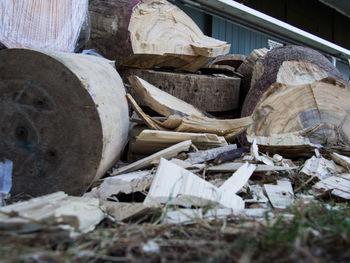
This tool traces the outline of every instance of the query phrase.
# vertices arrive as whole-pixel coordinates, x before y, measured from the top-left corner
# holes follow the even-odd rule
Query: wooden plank
[[[199,149],[206,149],[215,147],[226,146],[227,143],[224,137],[218,136],[214,134],[196,133],[187,133],[177,132],[163,131],[147,130],[143,130],[137,137],[135,142],[130,145],[131,152],[139,154],[151,154],[158,151],[180,142],[187,140],[191,140],[194,145]]]
[[[151,171],[140,171],[138,172],[134,172],[105,178],[100,186],[94,188],[89,192],[83,195],[87,197],[97,198],[103,200],[108,200],[108,198],[114,195],[123,194],[128,194],[136,192],[142,192],[148,189],[152,181],[154,176],[152,175]]]
[[[236,144],[230,144],[232,145],[225,146],[207,150],[205,151],[201,151],[193,153],[189,153],[188,156],[188,158],[184,161],[191,163],[191,164],[202,163],[208,161],[213,160],[218,157],[217,156],[221,154],[238,148]]]
[[[286,208],[292,204],[294,200],[294,195],[291,183],[288,181],[277,181],[277,185],[265,184],[264,185],[265,190],[269,199],[271,203],[274,208],[284,209]]]
[[[314,185],[313,188],[314,189],[325,191],[327,191],[335,189],[345,192],[350,193],[350,180],[340,176],[331,176],[329,177],[324,179]]]
[[[0,229],[16,231],[36,231],[40,229],[50,229],[50,226],[58,226],[62,229],[69,229],[69,231],[80,232],[85,233],[93,230],[97,224],[103,220],[105,216],[100,206],[99,200],[93,198],[75,197],[69,196],[62,192],[57,192],[55,193],[6,206],[0,209]]]
[[[111,175],[112,176],[120,174],[134,171],[145,168],[151,166],[152,162],[161,158],[164,158],[169,159],[176,156],[179,153],[183,151],[188,151],[190,146],[192,145],[192,144],[191,140],[186,140],[188,141],[181,142],[163,150],[149,156],[138,161],[128,165],[120,168],[112,172]]]
[[[223,185],[218,188],[225,193],[227,191],[232,193],[236,193],[241,190],[242,187],[246,184],[256,168],[256,165],[247,163],[245,163],[229,178],[225,181]]]
[[[216,112],[231,111],[238,108],[239,104],[240,78],[234,77],[192,74],[187,73],[142,69],[135,69],[130,68],[117,70],[126,84],[128,81],[128,76],[135,75],[145,80],[160,89],[192,105],[197,108],[207,112]],[[131,88],[129,91],[140,106],[144,106],[145,104],[136,94]]]
[[[206,172],[234,172],[238,170],[243,164],[240,162],[227,162],[229,163],[225,163],[215,166],[209,167]],[[286,171],[298,169],[300,167],[290,167],[278,166],[262,165],[258,164],[257,166],[256,164],[256,170],[253,172],[257,173],[261,172],[262,173],[274,171]]]
[[[128,79],[131,85],[134,90],[144,103],[152,109],[158,113],[164,116],[168,117],[171,115],[187,116],[194,115],[204,117],[205,115],[200,111],[191,105],[173,96],[168,93],[161,90],[144,80],[134,75],[129,77]]]
[[[348,169],[350,168],[350,157],[338,154],[339,153],[330,153],[331,158],[337,163]]]
[[[338,170],[334,162],[328,160],[322,157],[316,158],[318,157],[314,156],[313,157],[307,160],[306,161],[301,171],[300,172],[310,177],[316,177],[320,180],[327,179],[325,178],[329,177],[338,172]]]
[[[164,204],[179,205],[186,207],[194,206],[199,207],[211,205],[217,205],[221,207],[236,209],[244,209],[244,202],[240,197],[230,192],[224,192],[196,175],[164,159],[161,159],[158,169],[148,194],[144,202],[145,204],[154,205]]]

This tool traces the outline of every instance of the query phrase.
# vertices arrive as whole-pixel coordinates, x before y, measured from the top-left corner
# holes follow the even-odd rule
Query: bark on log
[[[171,67],[183,70],[194,71],[206,64],[216,56],[226,54],[229,52],[230,45],[225,42],[205,36],[194,22],[182,11],[177,7],[163,0],[143,0],[139,1],[135,0],[124,1],[106,0],[95,0],[89,7],[91,19],[91,36],[88,48],[94,48],[104,56],[110,59],[116,60],[116,64],[118,67],[122,65],[131,67],[146,68],[151,68],[155,66],[167,67]]]
[[[162,90],[186,102],[191,104],[197,108],[207,112],[219,112],[230,111],[238,108],[239,99],[240,79],[238,78],[191,74],[149,70],[137,69],[124,69],[119,71],[125,83],[128,83],[127,77],[133,75],[138,76]],[[129,90],[139,105],[144,106],[144,103],[131,89]]]
[[[109,61],[93,56],[54,52],[42,52],[20,49],[8,49],[0,51],[0,155],[14,162],[14,168],[12,177],[13,183],[11,195],[23,194],[36,196],[60,190],[73,195],[79,195],[85,192],[92,182],[103,175],[118,159],[127,139],[128,127],[128,108],[122,81]]]
[[[340,146],[346,148],[350,146],[350,88],[339,72],[326,58],[316,51],[308,48],[296,46],[289,46],[271,50],[267,55],[256,63],[251,84],[252,86],[244,103],[242,114],[244,116],[252,114],[254,123],[247,131],[247,135],[258,136],[269,136],[273,134],[284,134],[296,132],[302,132],[304,136],[309,138],[312,143],[323,145],[326,149]]]

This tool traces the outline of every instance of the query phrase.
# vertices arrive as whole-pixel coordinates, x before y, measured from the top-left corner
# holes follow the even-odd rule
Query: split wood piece
[[[128,101],[131,105],[132,107],[138,115],[144,122],[149,128],[156,130],[161,130],[163,131],[168,129],[164,128],[161,124],[160,126],[158,122],[145,113],[143,111],[138,105],[134,99],[130,94],[126,94],[126,97]]]
[[[205,171],[210,172],[234,172],[238,170],[244,164],[236,162],[232,162],[230,163],[225,163],[215,166],[210,167]],[[264,165],[260,165],[258,164],[254,172],[257,173],[261,173],[272,172],[277,171],[275,172],[282,171],[286,171],[295,170],[299,168],[297,167],[292,167],[276,166]]]
[[[246,153],[249,152],[249,148],[245,146],[243,146],[243,147],[226,152],[223,153],[219,155],[218,156],[214,161],[214,164],[219,164],[223,163],[237,159],[241,157]]]
[[[290,182],[291,181],[285,181],[277,180],[277,185],[265,184],[264,185],[265,190],[269,199],[271,203],[274,208],[284,209],[291,205],[293,203],[294,199],[294,194],[292,186]]]
[[[4,0],[0,2],[0,40],[7,48],[21,48],[43,50],[53,51],[72,52],[76,49],[79,36],[82,30],[84,24],[88,18],[88,2],[85,0],[53,0],[49,1],[43,0],[37,0],[34,2],[31,0],[16,1]]]
[[[315,149],[323,147],[320,145],[311,143],[310,139],[303,136],[303,132],[293,132],[295,133],[277,134],[272,134],[268,136],[253,136],[247,135],[247,141],[252,144],[255,139],[259,147],[263,152],[276,153],[280,154],[286,157],[294,158],[298,156],[303,157],[309,157],[313,155]]]
[[[92,24],[90,40],[88,44],[88,48],[94,48],[105,57],[112,59],[116,59],[117,66],[124,65],[136,67],[151,68],[156,66],[180,68],[195,71],[217,56],[229,53],[230,45],[223,41],[218,40],[205,36],[194,22],[182,10],[166,1],[150,0],[143,0],[139,1],[135,0],[127,1],[101,0],[94,0],[89,7]]]
[[[193,164],[201,163],[213,160],[219,155],[223,153],[237,149],[237,145],[235,144],[230,144],[232,145],[225,146],[207,150],[205,151],[201,151],[193,153],[189,153],[188,156],[188,157],[185,161],[190,163]]]
[[[135,75],[143,79],[164,91],[192,105],[197,108],[207,112],[218,112],[231,111],[238,108],[239,102],[240,78],[222,76],[202,75],[185,73],[154,70],[138,69],[121,69],[117,71],[122,76],[124,83],[128,83],[127,78],[132,75]],[[130,92],[140,106],[144,106],[145,104],[131,88],[129,92]]]
[[[152,175],[151,171],[141,171],[137,172],[130,173],[117,175],[118,176],[108,177],[103,179],[103,183],[99,186],[94,188],[89,192],[84,195],[84,197],[88,197],[97,198],[103,200],[108,200],[109,197],[120,194],[127,194],[146,191],[150,186],[152,182],[154,176]]]
[[[251,156],[254,157],[255,160],[263,163],[267,165],[273,166],[274,165],[273,161],[269,159],[269,158],[265,156],[261,156],[259,155],[258,146],[256,142],[256,139],[254,139],[251,145],[250,150]]]
[[[168,161],[162,158],[148,194],[143,204],[155,205],[164,204],[178,205],[186,207],[194,206],[199,207],[207,206],[212,204],[227,208],[236,209],[244,209],[244,202],[240,197],[230,192],[224,192],[203,179],[171,162]]]
[[[330,161],[322,157],[318,157],[314,156],[313,157],[307,160],[304,165],[301,171],[300,172],[310,177],[316,177],[320,180],[323,180],[333,175],[339,171],[333,161]]]
[[[192,144],[191,140],[187,140],[174,145],[170,147],[158,152],[138,161],[128,165],[120,168],[112,172],[111,175],[112,176],[120,174],[134,171],[146,168],[152,165],[152,161],[153,162],[162,158],[170,159],[170,158],[174,157],[181,152],[186,151],[190,150],[189,149]]]
[[[237,71],[241,74],[243,75],[243,77],[241,81],[241,91],[240,97],[242,102],[242,104],[249,91],[251,84],[251,80],[255,64],[260,57],[264,57],[269,51],[269,50],[265,48],[260,48],[262,49],[256,49],[251,52],[242,63],[239,67],[236,67]]]
[[[337,176],[332,176],[325,179],[317,183],[313,186],[313,189],[316,190],[323,192],[329,192],[334,195],[340,197],[344,199],[350,200],[350,174],[341,174]]]
[[[267,97],[271,92],[270,87],[276,83],[280,83],[283,86],[308,86],[308,85],[329,77],[337,80],[345,84],[345,81],[341,74],[333,65],[329,60],[320,53],[312,49],[305,47],[292,45],[288,46],[275,48],[269,51],[266,55],[261,57],[255,64],[249,92],[244,103],[242,111],[242,116],[247,116],[251,115],[258,104],[261,103],[263,96]],[[301,93],[307,97],[305,97],[295,94],[295,90],[291,89],[291,93],[278,99],[282,108],[272,105],[267,111],[276,111],[287,120],[294,118],[299,115],[291,115],[283,113],[283,110],[299,111],[304,114],[300,122],[310,122],[309,126],[314,126],[316,121],[308,118],[317,117],[319,116],[310,110],[317,111],[317,97],[313,100],[308,99],[309,90],[305,90]],[[337,90],[333,90],[329,85],[330,91],[327,92],[341,97]],[[286,130],[282,133],[292,132],[292,130]],[[338,98],[333,103],[338,104]],[[306,106],[310,104],[311,107]]]
[[[57,52],[42,52],[25,49],[7,49],[0,51],[0,127],[0,154],[13,162],[13,183],[11,191],[12,196],[23,194],[30,196],[39,196],[61,190],[71,195],[81,195],[89,188],[93,181],[101,177],[118,161],[122,151],[127,142],[129,123],[128,109],[123,82],[108,60],[94,56]]]
[[[75,197],[69,196],[62,192],[58,192],[40,197],[31,199],[27,201],[15,203],[0,209],[0,229],[7,231],[28,232],[32,232],[42,230],[59,229],[63,230],[68,229],[72,232],[77,232],[86,233],[91,231],[104,219],[105,215],[101,209],[99,200],[93,198]]]
[[[249,191],[252,195],[252,199],[248,199],[244,200],[246,202],[244,203],[249,203],[256,204],[256,203],[260,204],[267,205],[268,201],[268,198],[264,195],[263,188],[262,186],[258,185],[249,185]]]
[[[236,193],[240,191],[242,187],[246,184],[256,168],[256,165],[247,163],[245,163],[229,178],[225,181],[223,185],[219,188],[221,191],[226,192]]]
[[[139,154],[151,154],[158,151],[162,150],[175,144],[187,140],[191,140],[194,145],[199,149],[206,149],[215,147],[226,146],[227,143],[224,137],[218,136],[214,134],[194,133],[186,133],[165,131],[143,130],[137,137],[135,142],[130,145],[131,149],[131,152]]]
[[[144,80],[136,76],[130,76],[128,79],[133,89],[137,94],[138,96],[145,104],[158,113],[164,116],[168,117],[171,115],[187,116],[192,115],[203,117],[205,116],[203,113],[191,105],[173,96],[168,93],[161,90]]]
[[[350,87],[343,84],[336,80],[330,78],[304,85],[294,86],[276,83],[271,86],[264,94],[254,110],[252,117],[254,121],[247,131],[247,135],[267,136],[274,134],[281,134],[306,130],[305,137],[309,138],[312,143],[317,144],[321,144],[327,149],[331,150],[333,146],[345,146],[344,150],[350,147],[350,114],[348,111],[348,102],[350,99]]]
[[[145,205],[141,203],[128,203],[118,202],[106,201],[102,201],[102,205],[106,208],[106,213],[110,216],[112,216],[115,220],[120,221],[126,221],[137,220],[144,217],[149,216],[156,212],[159,209],[154,207]]]
[[[244,61],[246,60],[246,56],[242,54],[226,54],[228,55],[223,55],[218,57],[214,60],[212,62],[213,65],[227,65],[232,67],[236,69],[238,69],[243,62]]]
[[[190,224],[195,223],[202,220],[220,220],[224,219],[233,220],[249,220],[260,221],[264,220],[267,215],[270,220],[274,217],[273,213],[269,212],[265,209],[257,208],[259,209],[246,209],[240,210],[224,209],[215,209],[205,210],[200,208],[198,209],[180,209],[167,212],[162,222],[164,224]]]
[[[350,169],[350,157],[341,155],[337,153],[330,153],[331,158],[337,163],[339,164],[348,170]]]

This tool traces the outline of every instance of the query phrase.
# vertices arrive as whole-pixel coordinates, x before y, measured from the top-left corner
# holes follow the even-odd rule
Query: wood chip
[[[265,184],[264,185],[265,190],[269,199],[271,203],[274,208],[284,209],[291,205],[293,203],[294,199],[294,195],[292,186],[290,182],[288,181],[283,181],[279,180],[278,182],[277,180],[277,185]]]

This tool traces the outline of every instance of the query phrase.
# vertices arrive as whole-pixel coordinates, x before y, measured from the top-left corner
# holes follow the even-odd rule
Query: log
[[[139,1],[135,0],[122,1],[106,0],[95,0],[89,7],[91,22],[91,36],[88,47],[96,49],[100,53],[107,58],[115,60],[118,67],[122,65],[143,68],[151,68],[155,66],[168,67],[191,71],[195,71],[217,56],[229,53],[230,45],[223,41],[218,40],[205,36],[198,27],[182,10],[166,1],[150,0],[143,0]]]
[[[88,9],[88,2],[85,0],[53,0],[49,1],[45,0],[26,0],[18,1],[4,0],[0,2],[0,42],[9,48],[24,48],[57,51],[72,52],[76,49],[79,36],[87,19]]]
[[[221,112],[234,110],[238,108],[239,100],[240,78],[208,75],[202,75],[186,73],[178,73],[163,71],[159,71],[140,69],[122,69],[118,71],[126,84],[128,76],[135,75],[154,85],[160,89],[192,105],[197,108],[207,112]],[[134,94],[133,90],[130,89],[130,92],[137,101],[139,105],[144,106],[144,102]]]
[[[348,102],[350,98],[350,88],[337,69],[322,55],[316,51],[308,48],[296,46],[289,46],[274,49],[256,63],[251,84],[251,88],[243,105],[242,116],[249,116],[252,112],[253,124],[247,131],[247,135],[258,136],[269,136],[273,134],[284,134],[308,130],[306,135],[312,143],[322,145],[327,148],[338,146],[350,147],[350,116]]]
[[[242,54],[228,54],[226,55],[220,56],[218,57],[214,60],[212,62],[213,65],[227,65],[232,67],[236,69],[238,69],[246,58],[246,56]]]
[[[121,79],[108,60],[92,56],[85,55],[54,52],[43,52],[20,49],[8,49],[0,51],[0,118],[1,122],[0,137],[0,155],[13,161],[13,184],[11,192],[12,196],[22,194],[36,196],[60,190],[72,195],[79,195],[84,193],[93,181],[101,177],[119,158],[120,154],[126,143],[129,123],[127,102],[125,98],[125,90]]]

